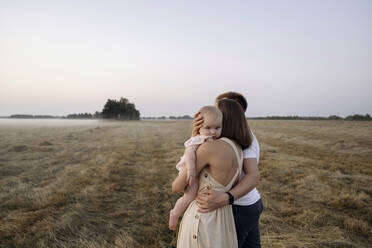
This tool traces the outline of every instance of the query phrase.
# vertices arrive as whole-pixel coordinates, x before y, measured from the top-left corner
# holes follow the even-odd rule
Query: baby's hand
[[[198,135],[199,133],[199,131],[203,124],[204,120],[203,116],[200,115],[200,112],[198,112],[194,115],[193,126],[192,135],[190,136],[194,137]]]

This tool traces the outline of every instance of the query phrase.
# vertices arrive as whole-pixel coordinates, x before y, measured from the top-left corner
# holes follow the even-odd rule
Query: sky
[[[361,114],[372,113],[372,0],[322,0],[300,1],[296,0],[196,1],[112,1],[80,1],[58,0],[37,1],[0,0],[0,117],[15,114],[39,114],[64,115],[75,113],[101,111],[107,99],[118,99],[123,96],[135,104],[142,117],[194,114],[201,106],[213,104],[216,96],[227,91],[241,92],[248,100],[247,116],[295,115],[308,116],[319,116]]]

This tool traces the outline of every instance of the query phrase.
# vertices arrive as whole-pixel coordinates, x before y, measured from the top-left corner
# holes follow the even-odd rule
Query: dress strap
[[[235,144],[229,139],[225,137],[223,137],[219,139],[222,140],[231,145],[236,155],[238,164],[238,175],[240,179],[241,171],[242,173],[243,159],[243,153],[241,148],[240,150],[240,154],[238,151],[238,149],[237,149]]]

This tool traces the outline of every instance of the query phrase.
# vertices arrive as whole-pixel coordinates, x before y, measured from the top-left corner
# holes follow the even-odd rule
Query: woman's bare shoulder
[[[227,150],[229,150],[229,147],[230,145],[223,141],[218,139],[214,140],[210,140],[205,142],[199,146],[198,151],[201,152],[211,154],[219,154],[220,152],[224,152]]]

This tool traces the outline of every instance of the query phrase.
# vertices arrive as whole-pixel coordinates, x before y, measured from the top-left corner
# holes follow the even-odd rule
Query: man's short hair
[[[244,111],[245,112],[247,108],[248,105],[246,100],[244,96],[242,94],[235,92],[228,92],[221,94],[218,97],[217,95],[216,102],[217,102],[222,99],[229,99],[234,100],[240,104]]]

